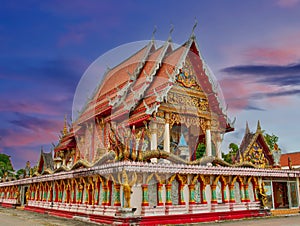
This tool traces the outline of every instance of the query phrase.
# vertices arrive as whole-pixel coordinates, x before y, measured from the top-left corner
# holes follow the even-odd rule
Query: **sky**
[[[146,1],[67,0],[37,1],[6,1],[0,0],[0,152],[10,155],[15,169],[23,168],[28,159],[32,166],[37,163],[42,146],[45,152],[51,151],[52,143],[57,144],[59,132],[63,127],[64,115],[71,116],[73,96],[77,85],[88,66],[101,55],[113,48],[126,43],[151,39],[154,26],[158,26],[154,39],[163,40],[168,39],[171,23],[175,28],[171,39],[176,43],[182,44],[189,38],[196,16],[198,23],[195,32],[202,56],[217,78],[222,89],[228,109],[228,114],[232,119],[236,117],[235,131],[224,136],[223,152],[228,152],[228,143],[233,142],[239,144],[244,134],[246,121],[248,121],[250,130],[254,132],[259,119],[262,129],[279,137],[279,145],[283,153],[300,151],[299,115],[300,101],[300,0],[210,0],[160,1],[156,0]]]

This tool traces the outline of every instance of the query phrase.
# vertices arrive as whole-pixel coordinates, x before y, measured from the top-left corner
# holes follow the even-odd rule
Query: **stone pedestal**
[[[188,213],[188,211],[185,205],[168,205],[170,206],[165,206],[165,214],[168,215],[186,214]]]
[[[212,204],[211,207],[211,211],[214,212],[225,212],[230,211],[230,204],[228,203],[223,203],[225,204],[221,203],[223,204]]]
[[[125,218],[129,217],[133,217],[135,210],[135,208],[126,208],[122,207],[117,209],[116,216],[124,217]]]
[[[163,206],[155,206],[151,207],[149,206],[142,206],[142,209],[141,214],[144,216],[153,216],[164,215],[165,211],[165,207]]]
[[[190,204],[189,207],[189,213],[205,213],[209,212],[209,208],[207,204]]]

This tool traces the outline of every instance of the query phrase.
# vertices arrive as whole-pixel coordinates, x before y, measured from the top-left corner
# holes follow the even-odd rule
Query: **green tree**
[[[16,173],[16,178],[19,179],[23,177],[24,177],[25,173],[25,169],[19,169]]]
[[[0,154],[0,177],[2,178],[7,176],[11,176],[15,175],[13,174],[14,170],[13,167],[11,163],[10,156],[9,156],[5,154]]]
[[[237,152],[239,148],[237,144],[233,143],[230,143],[229,146],[230,151],[226,154],[222,153],[222,156],[224,160],[225,161],[231,164],[233,163],[233,159],[235,159]]]
[[[264,137],[268,145],[271,150],[274,150],[274,146],[278,141],[279,140],[278,136],[277,136],[273,134],[271,135],[267,133],[264,133]]]
[[[196,159],[199,159],[203,157],[205,153],[206,149],[206,145],[203,143],[199,143],[196,150]]]

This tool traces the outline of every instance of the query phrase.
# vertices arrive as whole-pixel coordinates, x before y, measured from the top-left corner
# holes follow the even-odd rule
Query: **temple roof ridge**
[[[170,40],[168,39],[164,44],[153,52],[151,54],[148,58],[146,64],[145,62],[145,67],[146,67],[147,63],[151,63],[150,64],[154,61],[154,63],[150,70],[150,73],[146,73],[146,68],[141,69],[143,70],[139,73],[143,75],[139,75],[135,83],[130,87],[131,93],[127,95],[123,102],[122,102],[124,107],[126,111],[130,111],[135,108],[138,104],[144,97],[147,90],[151,85],[155,76],[157,71],[160,69],[164,58],[169,48],[171,48]],[[145,107],[146,107],[148,114],[149,112],[153,113],[153,111],[157,110],[157,107],[153,108],[147,108],[148,106],[143,102]],[[137,89],[134,90],[133,88],[137,83],[137,86],[142,85],[142,86]],[[146,77],[146,81],[143,83],[138,80],[143,79]],[[153,55],[158,54],[158,57]],[[153,56],[154,60],[151,59]]]

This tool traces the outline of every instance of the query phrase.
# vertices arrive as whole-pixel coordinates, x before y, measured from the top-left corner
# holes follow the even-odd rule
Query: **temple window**
[[[299,206],[298,201],[297,187],[297,183],[295,182],[289,182],[288,185],[289,183],[290,191],[290,202],[291,206],[289,207],[297,207]]]
[[[221,182],[219,180],[216,187],[216,194],[217,202],[218,204],[223,203],[223,186]]]
[[[175,178],[172,182],[171,191],[171,200],[173,205],[178,205],[179,203],[179,183]]]
[[[199,204],[202,203],[202,187],[203,185],[199,182],[201,181],[197,181],[195,185],[195,191],[194,195],[195,197],[195,203]]]
[[[248,184],[248,192],[250,201],[253,202],[255,201],[255,192],[254,187],[252,182],[250,181]]]
[[[236,180],[234,184],[235,198],[235,202],[237,203],[241,203],[242,199],[241,188],[240,183],[237,181]]]
[[[148,189],[149,201],[149,205],[153,207],[153,206],[157,206],[158,198],[157,193],[158,195],[158,184],[156,180],[154,179],[156,178],[151,178],[151,179],[148,184]]]

